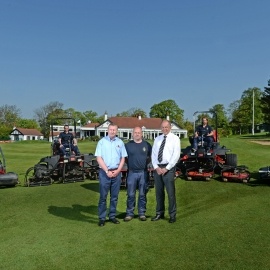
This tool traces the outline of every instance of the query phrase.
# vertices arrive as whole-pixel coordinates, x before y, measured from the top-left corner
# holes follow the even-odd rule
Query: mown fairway
[[[235,183],[224,183],[215,178],[209,182],[197,181],[186,181],[180,177],[176,181],[178,210],[176,223],[169,224],[167,219],[152,223],[149,218],[155,214],[155,199],[154,188],[148,193],[147,222],[141,222],[137,218],[125,224],[122,220],[125,215],[126,194],[124,190],[120,191],[118,207],[118,217],[122,222],[118,225],[108,223],[102,228],[97,226],[98,181],[87,180],[83,183],[55,184],[48,186],[30,188],[19,185],[14,188],[0,188],[1,215],[0,230],[0,254],[1,258],[0,269],[157,269],[270,269],[269,253],[270,247],[269,225],[270,221],[270,182],[257,180],[259,167],[270,165],[270,146],[253,143],[249,137],[233,137],[220,140],[225,145],[238,155],[238,163],[247,165],[252,174],[252,178],[249,184]],[[50,155],[50,142],[21,142],[1,145],[7,161],[7,169],[18,173],[22,184],[26,170],[38,162],[41,157]],[[85,142],[78,144],[82,153],[94,152],[96,143]],[[187,140],[182,140],[182,146],[187,145]]]

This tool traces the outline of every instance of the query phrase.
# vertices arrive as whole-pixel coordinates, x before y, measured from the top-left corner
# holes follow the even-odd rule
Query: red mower
[[[18,180],[18,176],[16,173],[12,172],[7,172],[6,169],[6,164],[4,155],[1,146],[0,149],[0,186],[7,187],[12,187],[16,186],[19,182]]]
[[[237,155],[233,153],[229,153],[231,149],[228,149],[224,146],[220,146],[218,139],[217,126],[217,117],[215,112],[205,111],[200,112],[195,112],[193,116],[202,115],[207,115],[211,114],[214,121],[215,127],[213,130],[213,142],[209,146],[205,141],[201,140],[198,145],[198,148],[195,152],[192,148],[194,138],[190,137],[190,145],[182,151],[178,167],[180,167],[182,173],[186,178],[188,180],[204,180],[208,181],[212,179],[217,173],[223,181],[232,181],[249,182],[250,174],[245,166],[237,166]],[[194,119],[194,133],[195,131],[195,121]]]

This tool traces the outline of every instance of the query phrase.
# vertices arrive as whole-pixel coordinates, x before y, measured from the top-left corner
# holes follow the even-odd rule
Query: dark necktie
[[[166,140],[166,135],[164,135],[164,138],[159,149],[158,156],[158,161],[161,162],[163,158],[163,152]]]

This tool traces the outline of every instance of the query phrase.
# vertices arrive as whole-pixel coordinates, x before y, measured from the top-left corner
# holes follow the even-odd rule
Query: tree
[[[184,110],[180,109],[179,107],[174,100],[166,100],[156,104],[155,104],[151,107],[150,112],[150,117],[154,117],[159,118],[166,119],[167,115],[168,116],[170,117],[170,121],[172,121],[176,123],[180,126],[183,126],[183,118]]]
[[[194,134],[194,123],[190,121],[187,119],[183,122],[183,128],[184,128],[188,131],[188,135],[193,136]]]
[[[217,104],[208,110],[216,113],[217,120],[217,124],[218,134],[224,136],[228,136],[231,132],[231,128],[229,127],[229,123],[227,115],[225,108],[223,104]]]
[[[264,92],[262,93],[261,102],[261,108],[264,115],[264,119],[265,123],[270,124],[270,79],[268,82],[268,87],[264,87]]]
[[[117,113],[116,116],[119,117],[137,117],[139,116],[143,117],[147,117],[147,116],[146,112],[139,108],[132,108],[126,111],[120,112],[122,113]]]
[[[39,126],[37,122],[35,121],[37,120],[31,119],[26,119],[20,118],[16,123],[16,127],[31,129],[38,129],[38,131],[40,127]]]
[[[0,106],[0,124],[5,126],[9,128],[13,128],[14,125],[16,125],[16,123],[20,117],[20,113],[21,113],[20,109],[17,108],[16,105],[6,105],[8,104]]]
[[[232,128],[236,127],[238,129],[238,133],[242,134],[243,133],[249,133],[251,130],[251,128],[253,120],[253,92],[254,94],[254,124],[258,124],[262,123],[263,119],[263,114],[262,110],[261,101],[262,93],[260,89],[256,87],[252,88],[249,88],[243,92],[243,93],[240,100],[232,103],[229,110],[230,114],[229,119],[230,117]]]
[[[223,104],[217,104],[208,110],[216,113],[217,119],[218,128],[224,128],[228,126],[228,119],[227,114],[225,108]]]
[[[101,123],[104,119],[104,118],[105,117],[101,116],[102,117],[100,120],[100,117],[98,117],[97,113],[92,111],[93,110],[91,110],[83,112],[83,116],[85,120],[85,123],[82,119],[82,124],[85,124],[89,122],[90,121],[94,123],[99,122],[97,123]]]
[[[62,109],[63,105],[63,104],[56,101],[52,102],[50,102],[50,103],[34,111],[35,115],[35,118],[39,124],[39,125],[44,136],[48,138],[49,137],[50,129],[50,119],[59,115],[62,115],[63,111]]]

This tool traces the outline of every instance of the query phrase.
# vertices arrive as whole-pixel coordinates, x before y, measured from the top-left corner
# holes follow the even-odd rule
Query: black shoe
[[[169,222],[169,223],[173,223],[176,222],[176,217],[170,217]]]
[[[105,220],[99,220],[98,226],[103,227],[105,224]]]
[[[151,221],[157,221],[161,219],[164,219],[164,214],[157,214],[155,217],[151,218]]]
[[[111,218],[113,219],[109,219],[109,221],[115,224],[119,224],[120,222],[115,218]]]

